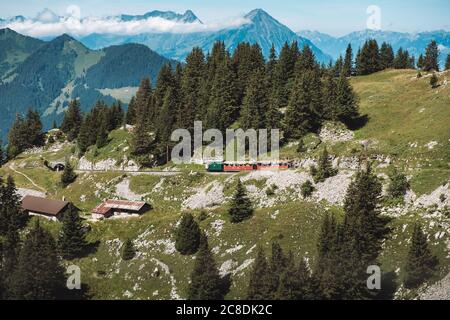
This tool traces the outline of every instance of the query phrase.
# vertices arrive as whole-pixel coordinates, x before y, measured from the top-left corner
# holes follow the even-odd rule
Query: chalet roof
[[[64,211],[69,204],[70,203],[66,201],[56,200],[26,195],[22,200],[22,210],[29,211],[42,214],[51,215],[55,216]]]
[[[92,210],[92,213],[97,214],[101,214],[103,215],[107,213],[112,209],[123,210],[138,212],[146,205],[146,202],[129,201],[119,200],[107,200]]]

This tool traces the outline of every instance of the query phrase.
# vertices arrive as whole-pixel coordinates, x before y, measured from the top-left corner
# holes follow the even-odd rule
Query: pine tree
[[[126,123],[130,125],[131,125],[135,124],[136,120],[136,101],[134,95],[131,99],[129,104],[128,107],[126,115]]]
[[[63,187],[66,187],[75,181],[77,177],[76,173],[75,173],[73,168],[69,161],[67,160],[65,164],[64,170],[61,176],[61,185],[62,183]]]
[[[271,293],[273,298],[275,297],[279,287],[280,283],[280,278],[282,274],[286,271],[288,260],[278,242],[274,241],[272,244],[272,248],[271,257],[269,263],[269,274]]]
[[[17,114],[14,122],[12,126],[9,131],[8,135],[7,158],[9,159],[13,159],[27,148],[29,147],[29,138],[27,126],[26,122],[20,114]]]
[[[27,147],[42,146],[44,143],[44,135],[42,131],[43,126],[38,112],[30,108],[27,113],[27,115],[25,124],[27,129],[28,139],[28,143]]]
[[[21,244],[19,233],[19,231],[9,229],[0,243],[0,287],[0,297],[3,299],[11,299],[9,289],[12,285],[12,279],[11,275],[16,271],[17,265]]]
[[[136,253],[136,251],[132,240],[128,239],[124,242],[122,253],[122,258],[124,261],[128,261],[133,259],[135,257]]]
[[[160,144],[158,148],[160,154],[159,156],[167,155],[166,153],[168,148],[172,145],[171,139],[171,135],[176,125],[178,109],[180,104],[179,97],[179,92],[178,88],[174,87],[169,87],[165,95],[158,121],[157,122],[156,128],[159,139]]]
[[[241,128],[245,130],[252,129],[258,129],[265,128],[266,119],[265,118],[268,106],[267,85],[264,69],[258,69],[251,76],[245,94],[242,106],[240,124],[241,122]]]
[[[380,59],[381,69],[383,70],[394,67],[394,53],[393,49],[391,45],[385,42],[384,41],[380,49]]]
[[[341,55],[336,61],[332,69],[332,73],[334,77],[340,77],[343,72],[344,61]]]
[[[342,72],[345,77],[349,77],[352,75],[353,71],[353,53],[352,49],[351,44],[349,44],[346,50],[346,52],[343,67]]]
[[[63,121],[60,128],[66,134],[69,141],[73,141],[78,137],[83,120],[83,118],[80,109],[80,103],[78,99],[75,99],[70,102],[68,109],[65,112]]]
[[[61,298],[64,291],[64,285],[65,283],[63,270],[59,263],[55,242],[50,233],[41,227],[37,221],[26,237],[19,255],[18,263],[15,271],[12,276],[11,283],[9,290],[11,299],[28,300],[52,300]]]
[[[275,70],[277,65],[278,60],[277,59],[277,55],[276,51],[275,46],[273,43],[269,54],[269,59],[267,63],[267,69],[266,67],[268,77],[272,80],[275,74]]]
[[[229,289],[230,284],[227,278],[221,278],[213,255],[209,247],[206,235],[202,234],[202,237],[200,247],[195,259],[194,268],[191,274],[191,281],[188,290],[188,300],[223,300]]]
[[[309,180],[308,180],[302,184],[301,187],[301,194],[303,198],[307,198],[311,196],[313,193],[315,189],[311,181]]]
[[[132,138],[132,142],[131,144],[132,150],[132,154],[138,161],[141,165],[146,166],[151,166],[153,162],[153,153],[157,144],[156,138],[154,130],[149,121],[145,116],[139,116],[136,123]]]
[[[411,58],[408,51],[407,50],[403,50],[403,48],[399,48],[394,60],[394,68],[399,69],[405,69],[412,68],[414,67],[414,63],[412,63]]]
[[[426,235],[423,232],[420,224],[416,223],[413,231],[411,245],[408,254],[405,268],[406,276],[404,280],[405,287],[410,289],[419,287],[423,283],[434,275],[436,271],[439,262],[436,256],[433,255],[429,247]]]
[[[3,181],[0,177],[0,236],[9,234],[8,232],[12,231],[14,232],[19,230],[25,226],[27,215],[22,211],[21,200],[19,195],[12,176],[8,176],[6,183],[5,185]]]
[[[251,272],[248,286],[247,291],[247,299],[252,300],[269,300],[273,298],[273,293],[272,293],[270,273],[268,262],[263,250],[260,246]]]
[[[289,100],[289,104],[286,111],[286,136],[289,138],[300,138],[309,132],[316,130],[318,128],[322,111],[321,104],[321,83],[319,74],[317,70],[306,71],[298,76],[296,80]]]
[[[285,108],[288,104],[289,98],[292,85],[295,75],[296,64],[299,59],[299,54],[298,47],[292,44],[292,49],[287,42],[286,42],[282,48],[275,69],[273,73],[272,88],[272,102],[280,108]]]
[[[380,56],[377,41],[373,39],[369,39],[371,40],[366,41],[362,48],[360,50],[357,57],[357,75],[367,75],[381,70]]]
[[[317,64],[314,53],[310,47],[311,46],[305,45],[302,50],[296,62],[295,69],[295,70],[297,74],[304,71],[312,71],[316,69],[317,69]]]
[[[336,86],[336,92],[335,111],[332,118],[334,120],[338,120],[346,124],[348,124],[359,115],[357,100],[356,94],[355,94],[351,85],[346,77],[342,75],[337,81]]]
[[[342,268],[336,267],[342,265],[338,259],[341,258],[337,255],[338,249],[338,227],[334,216],[327,214],[324,218],[321,226],[319,239],[317,243],[317,261],[314,273],[314,277],[318,280],[318,290],[322,299],[332,299],[338,296],[340,290],[339,287],[339,282],[338,275]]]
[[[230,219],[232,223],[239,223],[251,217],[253,213],[252,203],[248,197],[245,188],[239,178],[237,185],[235,193],[231,201],[231,204],[228,213],[230,215]]]
[[[81,125],[79,133],[77,140],[77,145],[80,151],[81,155],[83,155],[87,150],[91,144],[90,145],[91,136],[91,132],[90,132],[92,125],[92,118],[91,114],[86,114]]]
[[[235,85],[236,91],[237,105],[241,105],[243,102],[244,96],[250,81],[251,81],[251,75],[257,70],[265,69],[265,64],[264,57],[262,53],[261,47],[257,44],[252,45],[248,43],[240,43],[234,52],[232,59],[235,71],[236,71],[236,81]],[[293,69],[289,71],[292,73]]]
[[[226,56],[216,67],[215,75],[213,78],[211,88],[211,92],[209,92],[209,105],[206,117],[207,128],[215,128],[225,132],[235,120],[235,118],[237,107],[237,101],[235,83],[235,76],[230,59],[227,54]]]
[[[424,65],[423,69],[428,72],[432,71],[439,72],[439,61],[438,63],[439,57],[439,50],[437,42],[434,40],[430,42],[426,49],[426,52],[424,60]]]
[[[88,244],[86,240],[86,232],[83,226],[81,218],[80,218],[77,210],[71,205],[70,205],[67,211],[63,215],[63,221],[61,230],[59,235],[58,244],[59,249],[61,254],[64,259],[70,260],[81,257],[83,253],[86,249]]]
[[[403,198],[403,197],[406,193],[409,187],[409,184],[406,176],[395,168],[396,169],[392,170],[389,174],[389,177],[390,183],[387,190],[387,195],[388,193],[389,197],[394,199],[399,198]]]
[[[199,227],[191,213],[187,213],[183,215],[179,225],[175,233],[175,249],[183,255],[190,255],[195,254],[198,250],[200,244],[200,240],[201,232]]]
[[[98,132],[96,140],[96,145],[98,149],[102,148],[108,144],[108,132],[109,134],[108,127],[107,118],[105,117],[104,116],[100,123],[100,127],[98,128]]]
[[[179,114],[180,118],[178,121],[181,128],[193,131],[194,121],[204,117],[204,107],[201,103],[200,99],[202,87],[204,83],[205,67],[205,58],[201,48],[194,48],[191,53],[187,57],[181,81],[181,91],[183,104]]]
[[[296,265],[291,252],[287,260],[288,260],[285,272],[281,275],[280,280],[280,284],[277,293],[277,299],[282,300],[311,300],[315,298],[312,286],[313,279],[311,277],[309,270],[304,259],[301,260],[298,266]]]
[[[328,152],[326,147],[325,147],[319,159],[316,173],[313,177],[316,183],[320,182],[324,182],[327,179],[337,174],[337,170],[333,168],[331,161],[330,161]]]
[[[322,98],[323,112],[321,116],[323,119],[335,121],[339,120],[337,112],[337,82],[333,70],[327,70],[325,74],[322,93]]]
[[[450,70],[450,54],[448,54],[446,60],[445,66],[445,70]]]

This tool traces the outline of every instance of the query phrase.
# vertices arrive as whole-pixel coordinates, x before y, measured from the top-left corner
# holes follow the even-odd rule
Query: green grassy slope
[[[269,252],[271,241],[278,240],[286,251],[292,250],[297,258],[306,257],[313,266],[320,223],[327,210],[342,218],[342,209],[324,202],[318,203],[295,200],[299,188],[289,188],[283,192],[278,190],[274,196],[282,199],[269,208],[257,208],[254,217],[239,225],[231,225],[226,213],[229,197],[232,193],[238,176],[192,173],[187,166],[179,176],[132,175],[108,172],[102,173],[81,173],[75,183],[63,190],[59,185],[60,173],[51,172],[43,166],[43,159],[54,160],[63,159],[73,153],[73,146],[65,145],[60,148],[46,150],[38,154],[21,155],[14,163],[14,168],[30,177],[34,182],[48,191],[49,197],[70,199],[82,210],[85,217],[89,217],[90,210],[106,198],[115,197],[117,184],[129,181],[129,191],[151,203],[154,209],[141,217],[127,220],[111,220],[99,222],[87,222],[93,227],[88,240],[99,243],[97,251],[79,260],[70,262],[81,266],[83,282],[89,285],[92,297],[96,299],[156,299],[185,298],[190,274],[194,261],[192,257],[184,257],[173,251],[173,231],[183,211],[183,202],[202,188],[207,189],[215,182],[222,185],[225,200],[220,207],[205,209],[208,218],[199,222],[208,235],[218,266],[228,267],[232,272],[233,285],[227,298],[245,298],[246,289],[251,260],[255,258],[257,244]],[[360,140],[373,140],[366,152],[393,157],[396,165],[404,166],[412,178],[412,190],[419,194],[428,193],[449,179],[450,89],[445,86],[432,90],[428,84],[428,78],[414,79],[415,72],[397,70],[351,79],[360,99],[361,114],[368,114],[369,122],[355,132],[355,140],[336,144],[326,143],[333,155],[350,156],[355,148],[361,151]],[[396,270],[401,278],[413,223],[418,220],[423,223],[434,252],[439,256],[442,268],[439,277],[447,273],[450,262],[448,247],[450,240],[448,216],[435,213],[431,208],[409,212],[397,217],[390,223],[393,230],[380,260],[383,271]],[[96,152],[90,150],[87,155],[88,159],[97,161],[112,158],[119,160],[128,153],[129,135],[125,131],[117,130],[110,134],[110,144]],[[120,259],[120,243],[129,238],[136,239],[138,257],[126,263]],[[0,169],[0,175],[12,174],[20,187],[36,189],[30,181],[12,170],[9,164]],[[265,192],[265,180],[248,180],[246,184]],[[44,221],[56,236],[61,223]],[[320,149],[312,149],[301,157],[316,157]],[[295,155],[295,147],[286,147],[283,152]],[[317,137],[310,135],[308,143],[316,144]],[[427,145],[432,141],[438,142],[431,150]],[[192,210],[193,214],[198,218],[201,210]],[[157,266],[160,272],[159,276],[152,275]],[[441,75],[442,82],[447,75]]]

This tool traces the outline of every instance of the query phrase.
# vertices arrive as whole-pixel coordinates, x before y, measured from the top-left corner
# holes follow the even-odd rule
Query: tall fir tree
[[[0,236],[5,235],[10,231],[17,231],[24,227],[26,222],[27,216],[22,209],[21,203],[21,199],[18,193],[14,180],[12,176],[8,176],[5,184],[0,177]]]
[[[209,94],[209,107],[207,111],[207,117],[206,121],[208,128],[217,128],[223,132],[230,127],[235,120],[235,116],[237,112],[237,102],[235,82],[235,76],[229,56],[227,54],[218,64],[216,67],[215,76],[213,77],[211,91]]]
[[[310,272],[304,259],[301,259],[300,263],[296,266],[292,253],[290,253],[287,259],[287,263],[286,268],[284,272],[280,278],[280,283],[276,294],[276,298],[280,300],[312,300],[316,298],[313,285],[314,281],[311,277]]]
[[[37,221],[26,237],[19,255],[18,263],[15,271],[12,276],[11,283],[9,290],[11,299],[28,300],[54,300],[59,298],[63,298],[65,279],[63,270],[59,263],[55,241],[50,233],[41,227],[38,221]]]
[[[286,112],[286,134],[288,138],[300,138],[309,132],[316,130],[319,126],[320,118],[320,114],[322,113],[321,100],[321,82],[318,70],[314,69],[315,70],[306,71],[298,75],[291,94]]]
[[[437,257],[432,252],[429,246],[426,235],[423,232],[422,228],[418,222],[414,226],[411,243],[408,253],[405,268],[406,275],[404,281],[405,287],[410,289],[417,288],[434,275],[437,269],[439,262]]]
[[[220,277],[216,262],[209,247],[206,235],[202,234],[202,237],[199,250],[196,257],[193,270],[191,274],[191,281],[188,288],[188,300],[223,300],[225,296],[228,292],[230,283],[228,282],[228,278],[222,278]]]
[[[29,142],[28,144],[29,138],[28,131],[26,122],[20,114],[17,114],[14,122],[9,131],[8,135],[7,158],[9,159],[13,159],[27,148],[29,147]]]
[[[439,72],[439,53],[440,55],[439,48],[437,42],[434,40],[429,43],[426,49],[426,53],[424,59],[424,65],[423,69],[428,72],[432,71]]]
[[[328,69],[324,76],[322,95],[322,100],[321,102],[323,106],[323,111],[321,115],[322,118],[327,120],[338,121],[339,117],[337,107],[337,83],[336,78],[334,74],[334,70]]]
[[[30,108],[27,113],[25,126],[26,124],[28,139],[28,143],[27,147],[42,146],[44,143],[44,139],[45,135],[42,131],[43,127],[40,117],[39,113],[37,111]]]
[[[69,160],[67,160],[65,164],[64,170],[61,176],[61,184],[64,186],[62,187],[66,187],[72,183],[76,180],[77,176]]]
[[[181,91],[183,104],[179,114],[180,118],[178,121],[180,128],[186,129],[192,132],[195,120],[202,119],[204,115],[203,113],[204,109],[200,99],[202,87],[204,83],[205,67],[205,59],[203,51],[199,48],[194,48],[186,59],[186,64],[184,68],[181,83]]]
[[[136,250],[134,246],[133,242],[131,239],[127,239],[124,243],[122,251],[122,259],[126,261],[132,260],[135,256],[136,254]]]
[[[322,152],[322,153],[319,158],[317,169],[313,176],[316,183],[320,182],[324,182],[327,179],[337,174],[337,170],[333,168],[332,162],[331,162],[329,158],[329,154],[327,148],[325,147]]]
[[[92,126],[92,118],[90,113],[85,115],[81,126],[80,129],[77,140],[77,145],[79,150],[82,155],[86,152],[90,145],[91,133],[90,131]]]
[[[349,124],[353,120],[358,117],[359,114],[357,97],[353,90],[352,86],[350,84],[348,79],[342,74],[337,80],[336,85],[336,99],[334,105],[336,111],[331,114],[333,114],[332,119],[341,121],[345,124]]]
[[[352,44],[349,44],[346,50],[346,52],[343,67],[342,72],[345,77],[350,77],[353,73],[353,51],[351,45]]]
[[[74,99],[69,103],[69,107],[65,112],[63,121],[60,128],[67,136],[68,140],[71,141],[75,140],[78,136],[83,121],[83,117],[81,113],[80,107],[80,103],[78,99]]]
[[[239,223],[244,221],[250,218],[253,213],[253,209],[251,201],[248,197],[247,193],[244,186],[239,178],[236,189],[236,190],[231,201],[230,207],[228,213],[230,216],[230,221],[233,223]]]
[[[381,69],[384,70],[389,68],[393,68],[394,64],[394,53],[393,49],[391,45],[385,42],[383,42],[380,49],[380,59]]]
[[[134,125],[136,121],[136,98],[133,96],[130,101],[126,114],[126,123],[130,125]]]
[[[270,272],[268,263],[263,248],[259,247],[257,255],[251,271],[250,276],[249,282],[247,290],[247,299],[252,300],[269,300],[273,298],[273,294],[271,284]]]
[[[180,222],[180,223],[175,232],[175,247],[180,254],[185,255],[190,255],[194,254],[198,251],[200,243],[201,232],[199,227],[193,216],[189,213],[184,213]]]
[[[63,221],[61,230],[59,236],[58,242],[58,246],[61,256],[65,259],[70,260],[81,257],[87,248],[88,244],[86,238],[86,230],[83,225],[82,221],[76,208],[70,205],[67,211],[63,215]]]
[[[265,117],[267,112],[268,104],[267,85],[265,73],[264,69],[258,69],[251,75],[250,80],[246,89],[241,112],[241,117],[240,121],[242,129],[246,130],[251,129],[258,129],[265,128],[266,121]]]
[[[381,70],[379,49],[377,41],[373,39],[370,39],[365,42],[363,46],[360,50],[357,57],[357,75],[367,75]]]

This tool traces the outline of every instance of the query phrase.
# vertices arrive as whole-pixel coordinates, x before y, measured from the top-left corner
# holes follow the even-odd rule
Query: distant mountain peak
[[[245,18],[252,20],[252,21],[256,19],[271,19],[276,20],[271,16],[268,13],[262,9],[258,8],[251,11],[247,14],[246,13]]]
[[[193,11],[189,10],[187,10],[183,15],[184,18],[183,18],[185,22],[193,22],[197,21],[201,23],[200,19],[195,15]]]
[[[56,22],[60,20],[60,17],[48,8],[46,8],[37,14],[36,19],[38,21],[46,23],[51,23]]]
[[[119,18],[124,21],[128,21],[143,20],[150,18],[161,18],[167,20],[180,22],[187,23],[192,23],[197,22],[202,23],[198,17],[191,10],[187,10],[184,14],[180,14],[172,11],[163,11],[155,10],[146,13],[142,15],[120,15]]]
[[[62,42],[73,41],[77,41],[74,38],[66,33],[63,34],[55,38],[52,42]]]

